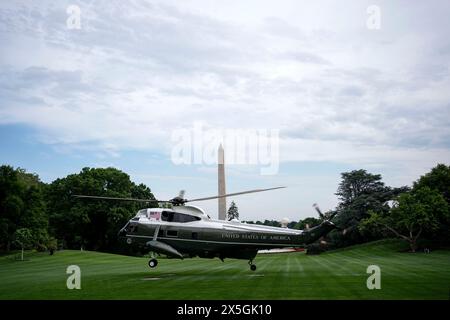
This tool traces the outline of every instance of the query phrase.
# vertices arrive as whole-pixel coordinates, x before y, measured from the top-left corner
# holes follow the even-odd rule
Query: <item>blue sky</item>
[[[450,157],[450,26],[448,1],[417,2],[405,1],[347,1],[345,6],[334,1],[152,1],[74,1],[2,2],[0,8],[0,162],[22,167],[37,173],[46,182],[80,171],[82,167],[117,167],[129,173],[134,181],[146,183],[159,199],[170,198],[181,189],[187,189],[186,197],[208,196],[217,193],[216,165],[203,164],[177,165],[172,161],[173,131],[190,129],[199,122],[211,129],[277,130],[279,134],[279,171],[272,175],[261,175],[261,165],[227,165],[227,190],[231,192],[286,184],[287,189],[235,198],[243,219],[297,219],[315,214],[312,205],[316,201],[325,211],[338,204],[335,194],[341,172],[362,168],[382,174],[386,183],[393,186],[409,185],[439,162],[447,164]],[[369,5],[376,5],[380,13],[380,30],[367,27]],[[80,28],[69,28],[67,22],[72,12],[66,11],[73,5],[80,9]],[[200,204],[214,216],[218,210],[216,200]]]

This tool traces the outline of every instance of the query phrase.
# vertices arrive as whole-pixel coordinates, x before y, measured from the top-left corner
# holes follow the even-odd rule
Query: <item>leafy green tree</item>
[[[431,171],[424,175],[419,178],[414,184],[413,189],[421,188],[426,186],[432,189],[436,190],[443,195],[449,205],[450,205],[450,165],[438,164]],[[450,245],[450,219],[445,218],[441,218],[439,222],[439,228],[431,232],[427,230],[424,231],[424,238],[432,241],[433,245],[438,246],[446,246]]]
[[[17,174],[13,167],[5,165],[0,167],[0,247],[4,247],[9,252],[14,234],[20,219],[20,214],[24,204],[20,196],[21,189],[18,181]]]
[[[417,241],[423,232],[427,230],[433,232],[439,228],[439,221],[444,217],[449,218],[449,206],[442,195],[437,191],[427,187],[423,187],[407,193],[403,193],[398,197],[397,202],[392,209],[387,212],[379,212],[371,211],[369,217],[362,221],[359,228],[363,232],[369,229],[380,228],[387,230],[397,237],[401,238],[409,243],[411,251],[415,252],[417,248]]]
[[[230,206],[228,210],[227,216],[227,220],[229,221],[235,219],[239,219],[239,214],[238,209],[234,201],[232,201]]]
[[[381,212],[386,212],[390,209],[388,202],[400,194],[407,191],[408,187],[393,188],[386,186],[381,180],[381,175],[368,173],[366,170],[355,170],[350,172],[342,173],[342,179],[336,193],[340,201],[336,209],[338,214],[333,221],[342,229],[346,230],[345,234],[337,230],[332,231],[328,237],[336,247],[340,247],[374,240],[380,237],[380,234],[365,234],[360,231],[358,227],[360,221],[368,217],[370,211]]]
[[[38,188],[43,186],[44,185],[40,180],[39,176],[36,174],[27,172],[25,169],[21,168],[17,168],[16,170],[18,181],[24,186],[28,188],[30,187],[34,187]]]
[[[293,229],[296,228],[296,227],[298,223],[297,221],[292,221],[288,223],[287,228]]]
[[[31,186],[25,191],[24,196],[26,200],[25,205],[22,211],[21,215],[20,224],[21,226],[29,229],[32,233],[35,241],[34,243],[37,248],[41,250],[45,250],[49,238],[48,229],[48,217],[46,203],[44,199],[44,195],[42,189],[36,186]]]
[[[298,222],[295,226],[294,228],[297,229],[303,230],[314,227],[320,224],[320,219],[313,217],[308,217],[304,219],[299,221]]]
[[[58,249],[58,243],[57,239],[53,237],[49,237],[46,244],[47,249],[50,250],[51,254],[52,252]]]
[[[450,205],[450,165],[448,166],[444,164],[439,164],[430,171],[430,172],[422,176],[414,183],[413,188],[418,189],[424,187],[429,187],[430,189],[434,189],[440,192],[444,197]]]
[[[23,262],[24,258],[24,249],[25,249],[31,246],[33,242],[33,238],[31,230],[27,228],[20,228],[16,230],[15,235],[15,241],[20,245],[21,249],[21,259]]]
[[[12,242],[14,239],[14,234],[20,223],[21,212],[24,208],[24,204],[22,200],[19,196],[10,194],[2,201],[1,205],[2,209],[0,221],[2,241],[2,245],[9,251],[11,247]]]
[[[381,175],[377,174],[370,174],[365,170],[362,169],[358,170],[354,170],[350,172],[346,172],[341,174],[342,180],[339,185],[336,194],[339,198],[342,204],[347,204],[352,202],[360,196],[364,194],[370,194],[376,192],[384,191],[385,186],[383,182],[381,182]]]
[[[269,226],[277,227],[281,227],[281,223],[279,221],[273,220],[267,220],[267,219],[262,223],[261,224]]]
[[[63,245],[72,248],[84,247],[93,250],[114,250],[119,246],[117,232],[138,210],[142,208],[142,204],[128,201],[113,201],[94,199],[83,199],[72,197],[77,194],[112,197],[127,197],[149,199],[148,206],[158,206],[157,202],[152,202],[154,197],[149,188],[142,184],[138,185],[132,182],[127,174],[115,168],[83,168],[79,174],[72,174],[62,179],[58,179],[51,183],[47,189],[51,233],[63,242]]]
[[[47,230],[48,228],[48,220],[45,203],[42,191],[44,185],[36,174],[31,174],[20,168],[15,169],[10,166],[4,165],[0,167],[0,248],[10,249],[16,230],[20,228],[28,228],[36,241],[35,245],[45,247],[45,243],[48,236]]]

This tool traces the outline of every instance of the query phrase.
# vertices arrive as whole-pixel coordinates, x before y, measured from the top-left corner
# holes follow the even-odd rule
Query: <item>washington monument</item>
[[[218,194],[219,196],[224,195],[226,194],[225,171],[225,163],[224,150],[222,146],[222,144],[221,143],[218,149]],[[226,210],[227,206],[226,201],[226,197],[221,197],[223,198],[218,198],[218,216],[219,220],[226,220]]]

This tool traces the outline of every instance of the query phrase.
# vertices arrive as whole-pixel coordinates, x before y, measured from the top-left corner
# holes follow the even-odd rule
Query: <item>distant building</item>
[[[287,218],[283,218],[280,222],[282,228],[287,228],[289,223],[290,223],[290,220]]]

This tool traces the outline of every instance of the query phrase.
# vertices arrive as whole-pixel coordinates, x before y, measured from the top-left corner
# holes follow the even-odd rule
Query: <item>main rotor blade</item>
[[[154,199],[146,199],[128,198],[108,197],[98,196],[78,195],[73,195],[73,197],[80,198],[100,199],[105,200],[118,200],[127,201],[146,202],[157,202],[161,203],[166,202],[171,202],[169,201],[162,201]]]
[[[214,199],[227,197],[239,195],[244,194],[260,192],[278,189],[285,188],[287,188],[285,186],[281,186],[279,187],[270,188],[264,189],[257,189],[240,192],[227,194],[223,195],[214,196],[201,198],[185,200],[185,202],[201,201]]]

